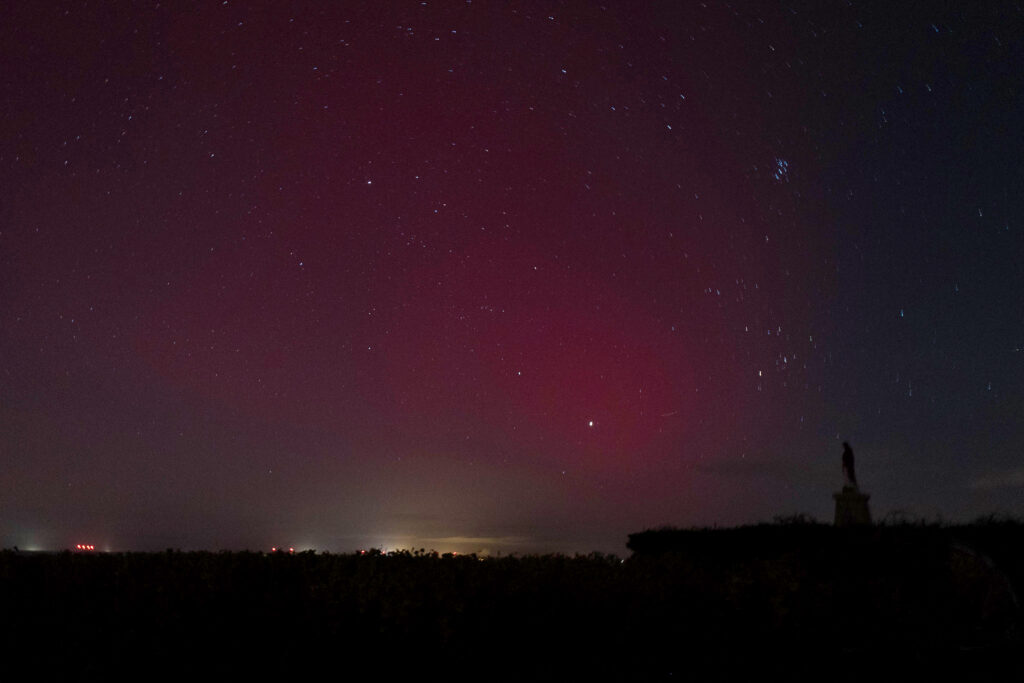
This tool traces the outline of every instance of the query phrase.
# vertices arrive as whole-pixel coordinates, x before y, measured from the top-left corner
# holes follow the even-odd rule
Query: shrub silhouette
[[[43,661],[52,675],[150,671],[158,661],[163,675],[192,675],[196,666],[221,676],[375,671],[385,666],[389,676],[423,675],[422,667],[444,662],[448,678],[656,678],[691,675],[703,678],[777,673],[792,678],[817,677],[844,661],[843,675],[853,678],[875,671],[991,673],[1020,666],[1016,653],[1021,644],[1017,603],[1024,565],[1024,524],[1008,519],[963,526],[899,525],[843,530],[792,518],[782,523],[730,529],[661,529],[631,535],[629,543],[635,554],[626,560],[602,554],[481,558],[414,551],[356,554],[287,554],[183,552],[75,555],[0,551],[0,599],[9,623],[19,625],[4,646],[9,661]]]

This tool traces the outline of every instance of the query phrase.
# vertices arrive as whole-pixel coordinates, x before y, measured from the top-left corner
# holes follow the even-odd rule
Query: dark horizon
[[[622,552],[628,533],[659,526],[732,526],[803,513],[828,522],[842,477],[842,441],[850,442],[873,515],[966,521],[988,514],[1024,515],[1024,296],[1024,165],[1021,9],[995,1],[937,8],[880,3],[589,3],[483,2],[211,3],[184,11],[162,5],[25,3],[0,9],[0,188],[0,547],[87,543],[114,548],[421,547],[464,552]]]

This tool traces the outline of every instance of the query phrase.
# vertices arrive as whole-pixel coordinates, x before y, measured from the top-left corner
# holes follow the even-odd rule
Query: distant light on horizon
[[[1024,136],[992,134],[1018,127],[1021,99],[1009,81],[1024,69],[1024,51],[1004,35],[1020,13],[1008,2],[971,14],[910,3],[803,3],[799,24],[832,27],[824,49],[819,30],[795,30],[786,4],[755,2],[756,21],[734,21],[728,6],[659,2],[640,13],[627,3],[580,3],[562,19],[534,21],[513,10],[451,12],[446,3],[416,3],[415,22],[400,3],[354,0],[344,13],[270,15],[241,3],[197,3],[196,11],[171,13],[137,2],[111,19],[101,2],[75,7],[39,0],[0,24],[12,52],[33,56],[5,64],[5,120],[18,122],[18,139],[3,153],[0,282],[0,453],[5,454],[0,546],[63,553],[422,551],[466,555],[626,551],[627,535],[647,527],[752,524],[795,512],[830,519],[841,474],[833,433],[859,447],[876,517],[897,509],[966,520],[995,511],[1024,515],[1019,447],[1024,437],[1024,330],[1019,329],[1024,200],[1018,181]],[[812,69],[793,56],[817,55]]]

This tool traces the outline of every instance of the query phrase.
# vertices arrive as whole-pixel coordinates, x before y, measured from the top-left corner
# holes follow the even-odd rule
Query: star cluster
[[[1022,46],[1019,10],[997,2],[942,9],[867,4],[467,2],[203,3],[191,8],[130,3],[35,3],[4,9],[0,188],[0,440],[9,495],[0,502],[0,537],[7,544],[62,544],[84,535],[118,547],[302,545],[337,548],[409,543],[469,550],[621,550],[626,533],[657,524],[739,523],[803,511],[828,520],[831,490],[840,484],[838,444],[849,439],[878,511],[961,517],[1000,511],[1020,514],[1024,321],[1021,215]]]

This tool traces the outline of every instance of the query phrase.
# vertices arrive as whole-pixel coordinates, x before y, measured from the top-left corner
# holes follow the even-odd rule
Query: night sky
[[[114,550],[422,547],[465,552],[625,552],[626,534],[655,526],[734,525],[801,513],[831,522],[843,441],[850,441],[875,517],[968,520],[987,513],[1024,515],[1024,10],[1014,3],[704,2],[229,2],[6,2],[0,24],[0,545],[55,549],[83,542]]]

